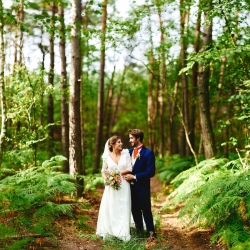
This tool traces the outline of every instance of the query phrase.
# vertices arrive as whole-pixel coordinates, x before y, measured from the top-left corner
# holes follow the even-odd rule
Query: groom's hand
[[[134,176],[135,175],[130,174],[126,174],[125,176],[125,180],[130,181],[135,179]]]

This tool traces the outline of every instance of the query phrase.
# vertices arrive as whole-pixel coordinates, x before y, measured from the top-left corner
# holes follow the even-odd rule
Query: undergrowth
[[[53,238],[54,224],[55,219],[61,215],[71,216],[73,207],[72,204],[67,204],[61,203],[61,200],[64,195],[72,195],[75,191],[75,183],[71,176],[58,171],[61,167],[61,161],[67,160],[62,156],[56,156],[46,161],[41,166],[33,167],[24,170],[20,170],[16,173],[1,180],[0,181],[0,235],[1,249],[26,249],[27,245],[32,241],[33,237],[42,236],[48,236]]]
[[[131,239],[128,241],[123,241],[115,237],[106,238],[103,242],[103,247],[100,248],[100,250],[145,250],[146,238],[137,236],[133,229],[132,230],[131,235]],[[161,236],[157,236],[157,243],[154,247],[153,249],[158,250],[166,250],[170,249],[166,246],[167,244],[167,239]],[[94,241],[98,239],[98,236],[91,234],[85,234],[80,232],[78,237],[84,238],[88,240]]]
[[[212,242],[221,242],[227,245],[227,248],[235,250],[240,249],[249,249],[250,228],[250,174],[248,170],[250,159],[246,157],[247,158],[230,161],[226,159],[213,159],[202,161],[197,165],[183,172],[173,179],[172,183],[176,189],[168,196],[169,201],[167,205],[162,208],[163,211],[167,210],[169,206],[176,206],[179,204],[185,204],[178,215],[189,225],[195,224],[200,227],[205,228],[214,228],[214,233],[211,239]]]
[[[175,155],[171,156],[167,156],[163,158],[156,158],[156,165],[157,175],[156,175],[161,182],[166,185],[170,183],[177,175],[186,170],[194,166],[194,161],[193,157],[188,157],[182,158],[181,159],[179,155]]]

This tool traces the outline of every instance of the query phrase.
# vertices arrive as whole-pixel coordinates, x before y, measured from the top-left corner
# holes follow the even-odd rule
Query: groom
[[[142,144],[144,135],[143,131],[139,129],[130,129],[129,132],[129,141],[133,148],[129,149],[129,152],[132,159],[132,163],[133,167],[132,174],[127,174],[125,177],[126,180],[131,181],[131,191],[132,209],[132,213],[136,228],[137,232],[141,233],[143,230],[143,217],[145,222],[147,230],[148,237],[148,241],[153,242],[155,239],[155,232],[152,213],[151,209],[150,190],[150,178],[154,176],[155,172],[155,159],[153,151],[147,148]]]

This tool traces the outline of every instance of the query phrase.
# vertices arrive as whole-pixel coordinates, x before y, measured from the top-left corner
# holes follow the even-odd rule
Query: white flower
[[[140,153],[138,152],[137,156],[136,154],[136,159],[139,159],[140,161]]]

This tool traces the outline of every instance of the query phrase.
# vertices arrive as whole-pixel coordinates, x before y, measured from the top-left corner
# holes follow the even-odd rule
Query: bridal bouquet
[[[108,185],[112,187],[113,189],[118,190],[120,189],[121,181],[122,181],[121,178],[120,171],[116,170],[112,170],[110,171],[105,171],[106,178],[105,181],[105,185]]]

